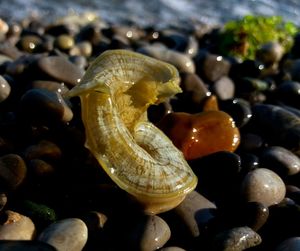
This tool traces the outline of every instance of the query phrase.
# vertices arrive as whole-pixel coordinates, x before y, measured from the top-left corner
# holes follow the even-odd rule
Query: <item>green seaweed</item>
[[[248,15],[239,20],[230,21],[225,24],[223,29],[220,34],[219,49],[223,55],[234,56],[244,59],[254,59],[256,51],[264,44],[268,42],[279,42],[287,52],[292,47],[295,34],[298,32],[298,28],[291,22],[286,22],[279,16],[273,16],[269,17],[265,16],[254,16]]]

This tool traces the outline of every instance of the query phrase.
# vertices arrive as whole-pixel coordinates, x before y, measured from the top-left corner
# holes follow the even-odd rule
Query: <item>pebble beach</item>
[[[244,250],[263,251],[295,251],[300,249],[300,49],[300,34],[298,30],[292,36],[292,43],[286,47],[279,41],[269,41],[263,44],[247,58],[228,54],[220,47],[224,23],[245,13],[240,8],[235,17],[207,16],[197,20],[193,12],[176,24],[166,13],[162,23],[157,22],[149,15],[140,23],[135,22],[138,16],[134,15],[125,22],[125,16],[110,17],[85,10],[65,15],[60,12],[46,20],[41,15],[25,13],[20,10],[15,19],[9,14],[8,3],[1,3],[0,24],[0,250],[11,251],[41,250],[46,251],[117,251],[121,250],[142,251],[240,251]],[[82,103],[78,97],[68,97],[68,92],[78,84],[96,58],[107,50],[123,50],[138,53],[176,66],[179,75],[181,92],[157,105],[151,105],[147,111],[148,120],[165,134],[182,153],[198,180],[196,188],[188,194],[180,204],[168,211],[156,214],[146,214],[137,202],[115,183],[105,172],[95,157],[84,145],[87,137],[82,116]],[[296,28],[298,15],[287,7],[283,13],[283,21],[287,20],[288,12]],[[38,13],[55,13],[53,9],[45,5]],[[177,9],[165,0],[163,8]],[[14,5],[22,6],[22,1],[12,1]],[[269,14],[277,15],[275,6]],[[82,6],[80,1],[73,9]]]

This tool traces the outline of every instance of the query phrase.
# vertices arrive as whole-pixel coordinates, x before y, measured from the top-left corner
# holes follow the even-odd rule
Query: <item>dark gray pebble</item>
[[[65,58],[60,56],[50,56],[48,57],[42,57],[37,63],[39,68],[45,73],[56,80],[60,82],[63,82],[72,86],[75,86],[81,78],[82,77],[84,72],[80,68],[73,64]]]
[[[262,137],[256,134],[250,133],[244,133],[242,134],[241,135],[241,141],[239,147],[241,149],[246,152],[252,152],[259,149],[263,146],[263,141]]]
[[[210,201],[196,191],[193,191],[189,194],[188,194],[181,204],[174,209],[175,213],[180,217],[183,223],[187,228],[192,236],[195,237],[199,236],[200,234],[205,228],[207,224],[214,216],[214,212],[216,208],[215,204]]]
[[[62,122],[65,123],[70,121],[73,117],[73,113],[72,111],[63,98],[60,93],[46,90],[48,89],[31,89],[26,92],[22,97],[20,103],[20,110],[21,108],[23,118],[26,119],[37,121],[52,123]]]
[[[263,151],[260,159],[261,163],[261,166],[268,168],[272,170],[285,177],[287,175],[292,175],[297,174],[300,170],[300,161],[299,157],[295,155],[295,154],[283,147],[277,146],[273,146],[267,148]]]
[[[262,241],[261,237],[249,227],[236,227],[217,234],[214,239],[213,250],[216,251],[242,251],[251,247],[253,247],[259,245]]]
[[[258,104],[252,107],[254,123],[270,141],[274,144],[278,144],[279,146],[283,146],[290,150],[294,152],[300,152],[300,118],[295,115],[287,110],[275,105]]]
[[[26,165],[24,161],[19,155],[13,154],[6,154],[8,155],[3,155],[0,159],[0,177],[4,186],[10,189],[16,189],[24,180],[26,176],[27,170],[27,169]]]
[[[286,81],[282,83],[281,83],[276,90],[275,93],[276,98],[281,101],[285,104],[289,105],[298,109],[300,109],[300,82],[292,81]]]
[[[30,85],[31,88],[44,89],[49,90],[47,91],[57,92],[63,94],[65,94],[69,89],[65,84],[54,81],[40,80],[34,80]]]

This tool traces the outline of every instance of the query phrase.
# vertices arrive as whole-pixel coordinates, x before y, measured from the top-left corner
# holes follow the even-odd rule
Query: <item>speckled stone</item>
[[[299,251],[300,249],[300,237],[293,237],[285,240],[278,245],[274,251]]]
[[[243,197],[243,200],[250,202],[256,201],[261,203],[266,206],[270,206],[278,203],[282,201],[285,196],[286,190],[285,185],[281,178],[274,172],[268,169],[264,168],[259,168],[251,171],[247,174],[242,182],[241,189],[241,193]]]
[[[299,173],[300,169],[300,161],[299,157],[287,149],[283,147],[277,146],[271,146],[273,147],[269,147],[264,150],[260,159],[261,161],[261,166],[268,168],[274,171],[280,175],[286,176],[287,175],[293,175]]]
[[[31,219],[25,216],[13,211],[8,210],[4,212],[5,221],[0,223],[0,240],[31,240],[34,238],[35,234],[35,228],[34,224]]]
[[[193,237],[199,236],[201,232],[205,227],[209,220],[210,220],[214,217],[213,212],[216,208],[215,204],[214,204],[199,193],[195,191],[188,194],[182,203],[174,209],[175,213],[181,218],[183,223],[186,225],[190,232]]]
[[[251,247],[253,247],[259,245],[262,241],[260,236],[250,228],[248,227],[236,227],[238,228],[233,228],[220,233],[216,235],[214,239],[213,248],[213,250],[228,251],[242,251]]]
[[[26,176],[27,170],[27,169],[26,165],[24,161],[19,155],[13,154],[8,154],[1,157],[0,158],[0,177],[3,185],[8,188],[11,189],[16,189],[24,180]]]
[[[152,251],[163,247],[166,242],[170,239],[171,233],[170,229],[167,223],[160,217],[155,215],[147,216],[140,219],[136,226],[134,228],[129,238],[130,244],[131,245],[141,251]]]
[[[65,58],[61,56],[51,56],[47,57],[42,57],[37,63],[38,67],[45,73],[49,75],[51,77],[60,82],[63,82],[72,86],[76,85],[83,75],[83,70],[73,64]]]
[[[0,103],[6,100],[10,94],[11,90],[11,88],[8,82],[0,75]]]
[[[87,241],[88,235],[88,231],[85,223],[81,220],[77,218],[67,218],[51,224],[38,236],[38,240],[47,243],[51,245],[57,249],[57,251],[64,251],[68,250],[77,251],[81,251],[85,245]]]

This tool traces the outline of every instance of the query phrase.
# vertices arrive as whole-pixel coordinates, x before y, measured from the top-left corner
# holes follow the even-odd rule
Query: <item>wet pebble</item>
[[[60,49],[64,51],[67,50],[71,49],[74,45],[75,44],[74,40],[72,36],[66,34],[62,34],[57,37],[55,41],[55,45]]]
[[[281,178],[274,172],[268,169],[264,168],[259,168],[249,172],[245,177],[242,182],[241,187],[241,193],[244,200],[250,202],[259,202],[266,206],[270,206],[278,203],[282,201],[285,196],[286,190],[285,185]]]
[[[10,94],[11,90],[11,88],[9,84],[4,77],[0,75],[0,103],[6,100]]]
[[[233,228],[220,233],[216,235],[214,239],[213,250],[216,251],[242,251],[249,248],[259,245],[262,241],[260,236],[250,228],[248,227],[236,227],[238,228]]]
[[[41,45],[42,41],[40,37],[33,35],[26,35],[22,37],[21,38],[18,44],[19,48],[24,51],[27,52],[31,53],[39,49],[37,48]]]
[[[290,105],[295,108],[300,109],[300,82],[290,81],[286,81],[282,83],[281,83],[275,91],[276,98],[281,101],[288,105]]]
[[[34,80],[30,85],[31,88],[44,89],[49,90],[47,91],[57,92],[59,93],[64,94],[69,90],[67,86],[62,83],[60,83],[55,81],[39,80]]]
[[[0,157],[0,178],[2,182],[2,186],[9,189],[15,189],[21,185],[25,178],[26,177],[27,169],[26,165],[24,161],[19,155],[13,154],[8,154]]]
[[[207,54],[202,65],[201,70],[204,77],[206,79],[209,81],[214,82],[220,79],[224,76],[227,76],[230,70],[230,63],[220,55],[208,54]]]
[[[159,250],[162,251],[185,251],[185,249],[178,247],[173,246],[171,247],[165,247]]]
[[[263,141],[262,137],[256,134],[250,133],[245,133],[241,135],[241,142],[239,148],[246,152],[252,152],[260,149],[263,145]]]
[[[216,211],[216,205],[207,199],[199,193],[193,190],[190,194],[188,194],[182,203],[174,209],[175,213],[180,217],[184,225],[186,225],[190,232],[193,237],[196,237],[200,235],[201,231],[205,229],[206,225],[214,216],[214,211]]]
[[[72,111],[63,98],[60,93],[46,90],[48,89],[31,89],[26,92],[22,97],[20,103],[20,107],[22,114],[26,120],[31,119],[37,121],[41,121],[51,123],[61,122],[65,123],[71,120],[73,116],[73,112]]]
[[[60,82],[63,82],[72,86],[76,85],[83,75],[83,71],[80,68],[73,64],[65,58],[61,56],[51,56],[47,57],[43,57],[39,60],[38,60],[37,64],[41,71],[45,73],[56,80]],[[67,72],[68,74],[65,73]]]
[[[299,157],[295,155],[295,154],[283,147],[277,146],[273,146],[267,148],[263,151],[260,159],[261,161],[261,165],[266,168],[270,169],[283,176],[284,177],[287,175],[292,175],[297,174],[300,170],[300,161]]]
[[[166,242],[170,239],[171,233],[170,229],[167,223],[163,219],[155,215],[150,216],[146,216],[141,219],[135,227],[131,234],[131,236],[129,237],[131,245],[138,245],[134,247],[141,251],[153,251],[162,247],[163,247]]]
[[[4,214],[0,217],[2,217],[0,223],[0,240],[32,240],[35,236],[35,228],[34,224],[31,219],[14,211],[8,210],[4,212]]]
[[[214,82],[212,88],[213,91],[217,96],[220,100],[226,100],[234,98],[235,86],[233,82],[230,78],[226,76],[222,76],[222,77]]]
[[[284,53],[284,49],[280,43],[276,42],[270,42],[260,46],[262,47],[258,49],[256,53],[256,59],[260,61],[264,64],[268,66],[269,65],[271,65],[280,61]]]
[[[77,251],[81,251],[85,245],[87,241],[88,234],[86,225],[82,220],[75,218],[67,218],[53,223],[46,228],[42,232],[38,237],[38,240],[47,243],[56,248],[57,251],[63,251],[68,250]]]
[[[296,251],[300,250],[300,237],[293,237],[285,240],[277,246],[275,250],[273,251]]]

